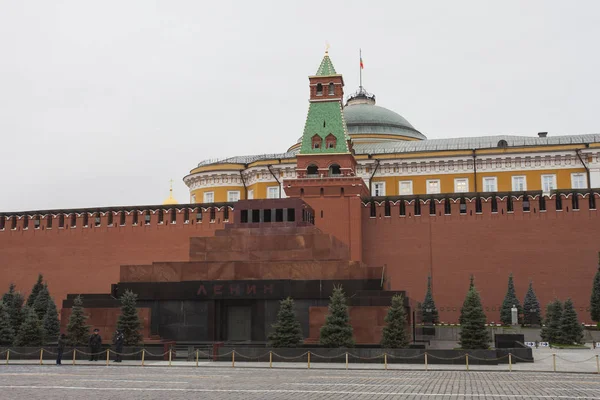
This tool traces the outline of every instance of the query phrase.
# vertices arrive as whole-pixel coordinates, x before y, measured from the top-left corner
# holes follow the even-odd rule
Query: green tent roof
[[[314,102],[310,103],[309,109],[302,139],[302,144],[300,154],[348,153],[349,151],[347,142],[349,137],[343,115],[340,101],[329,101],[327,102]],[[326,148],[325,143],[325,138],[331,133],[336,139],[336,146],[332,148]],[[319,135],[323,141],[323,145],[317,149],[312,149],[312,139],[315,135]]]
[[[326,53],[317,71],[316,76],[327,76],[336,75],[336,72],[330,58],[329,57],[327,53]]]

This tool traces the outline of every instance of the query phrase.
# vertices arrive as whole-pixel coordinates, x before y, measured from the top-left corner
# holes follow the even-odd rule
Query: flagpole
[[[362,91],[362,65],[359,65],[359,69],[360,73],[359,77],[360,81],[359,87]],[[359,49],[359,59],[362,64],[362,51],[363,50]]]

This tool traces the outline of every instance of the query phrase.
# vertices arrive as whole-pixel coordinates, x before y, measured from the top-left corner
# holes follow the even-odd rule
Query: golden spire
[[[163,204],[164,205],[174,205],[179,203],[173,197],[173,189],[172,185],[174,181],[172,179],[169,181],[170,183],[169,198],[164,201]]]

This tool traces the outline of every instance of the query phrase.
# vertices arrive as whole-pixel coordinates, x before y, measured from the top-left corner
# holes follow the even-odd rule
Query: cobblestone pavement
[[[0,367],[0,399],[54,400],[65,399],[251,399],[478,399],[600,399],[600,376],[591,374],[576,374],[513,372],[375,370],[287,369],[235,368],[214,367],[210,368],[168,367],[158,367],[146,368],[122,365],[97,366],[5,365]]]

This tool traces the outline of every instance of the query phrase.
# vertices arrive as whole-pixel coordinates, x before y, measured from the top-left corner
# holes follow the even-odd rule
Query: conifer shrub
[[[404,306],[404,297],[401,295],[394,295],[391,301],[391,305],[385,318],[386,326],[383,328],[381,344],[382,348],[406,348],[409,344],[409,335],[407,331],[407,318]]]
[[[346,299],[342,287],[340,286],[334,288],[329,305],[325,323],[321,328],[320,333],[320,343],[325,346],[333,348],[348,347],[353,347],[355,343],[353,337],[353,329],[350,323],[348,309],[346,303]]]
[[[69,317],[67,328],[67,336],[69,344],[73,346],[82,345],[87,345],[89,338],[89,327],[86,323],[87,317],[84,313],[83,302],[82,296],[78,295],[74,301],[71,314]]]
[[[490,336],[488,331],[485,326],[486,322],[486,316],[483,310],[480,296],[475,286],[473,277],[471,277],[470,286],[463,304],[459,321],[461,325],[460,328],[460,339],[459,343],[462,349],[485,349],[489,348]]]
[[[124,335],[124,346],[135,346],[141,343],[143,339],[143,336],[141,332],[142,327],[142,323],[139,317],[138,311],[136,307],[137,295],[128,289],[120,298],[121,304],[121,313],[118,318],[117,327]]]
[[[288,297],[280,302],[280,306],[277,317],[277,322],[271,326],[273,329],[268,338],[271,346],[278,348],[291,348],[296,347],[302,343],[303,339],[301,327],[299,321],[297,320],[294,308],[294,302],[292,298]]]

